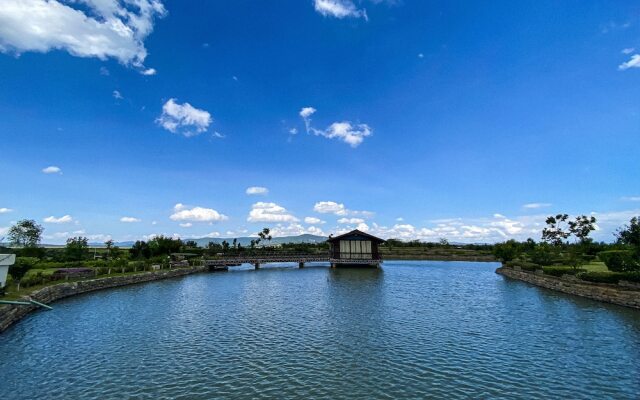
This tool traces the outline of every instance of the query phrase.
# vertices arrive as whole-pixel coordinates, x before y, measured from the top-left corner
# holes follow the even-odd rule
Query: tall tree
[[[270,233],[270,229],[265,227],[262,231],[258,233],[258,237],[259,236],[261,240],[267,240],[269,243],[270,244],[271,239],[272,241],[272,237]]]
[[[88,248],[88,239],[85,237],[75,237],[67,239],[65,250],[65,253],[67,260],[74,261],[80,261],[85,259],[87,254]]]
[[[595,225],[597,221],[594,216],[589,217],[584,215],[576,217],[575,221],[569,221],[568,224],[569,228],[569,232],[575,236],[578,241],[582,244],[586,243],[591,232],[595,230]]]
[[[16,246],[27,247],[35,247],[40,243],[42,234],[44,229],[33,220],[24,219],[19,221],[9,229],[8,236],[11,243]]]
[[[542,240],[556,246],[562,245],[565,241],[571,234],[571,233],[567,224],[568,214],[558,214],[555,216],[549,216],[546,220],[547,227],[544,228],[542,232]]]
[[[628,246],[632,247],[634,255],[635,260],[640,260],[640,217],[633,217],[630,221],[629,225],[627,225],[618,230],[616,234],[617,242]]]

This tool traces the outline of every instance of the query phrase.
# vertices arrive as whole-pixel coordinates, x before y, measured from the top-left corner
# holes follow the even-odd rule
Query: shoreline
[[[628,284],[616,284],[590,283],[569,275],[561,277],[556,277],[539,273],[512,269],[503,266],[495,270],[496,273],[511,279],[522,281],[533,285],[551,290],[603,302],[636,309],[640,309],[640,289]]]
[[[104,277],[95,279],[61,283],[45,287],[34,292],[28,296],[24,296],[23,299],[28,297],[41,303],[48,304],[64,298],[101,290],[144,283],[180,277],[208,271],[207,267],[201,266],[185,268],[152,272],[146,272],[138,274],[109,277]],[[0,305],[0,334],[29,314],[41,308],[36,306]]]

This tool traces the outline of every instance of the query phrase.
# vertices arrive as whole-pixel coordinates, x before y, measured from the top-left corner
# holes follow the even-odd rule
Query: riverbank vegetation
[[[537,271],[553,276],[573,275],[577,278],[588,282],[603,283],[617,283],[621,281],[640,282],[640,220],[636,217],[632,218],[629,224],[622,227],[615,234],[615,243],[594,242],[589,236],[596,228],[597,221],[595,217],[580,216],[571,221],[566,213],[547,217],[541,241],[537,243],[531,239],[524,242],[511,240],[493,245],[493,253],[506,267],[519,269],[532,272]]]

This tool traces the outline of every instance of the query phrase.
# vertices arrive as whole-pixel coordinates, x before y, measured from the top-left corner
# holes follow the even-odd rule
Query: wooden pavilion
[[[384,240],[356,229],[350,232],[334,237],[330,237],[327,241],[330,246],[330,260],[332,268],[340,266],[362,266],[379,267],[382,261],[379,250],[379,245],[385,242]]]

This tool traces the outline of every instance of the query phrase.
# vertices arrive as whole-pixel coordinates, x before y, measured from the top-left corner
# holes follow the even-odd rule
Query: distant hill
[[[273,238],[270,243],[272,245],[276,245],[286,243],[320,243],[326,241],[328,237],[319,236],[308,234],[302,234],[304,235],[280,237]],[[206,247],[209,242],[212,242],[220,244],[225,240],[231,244],[234,238],[219,238],[204,237],[200,238],[182,239],[185,240],[193,240],[201,247]],[[256,237],[238,237],[237,240],[243,246],[249,246],[251,241],[257,239]],[[114,245],[122,248],[131,247],[136,241],[126,241],[124,242],[116,242]],[[88,243],[92,247],[103,247],[105,243]],[[55,245],[42,245],[46,247],[58,247]]]

